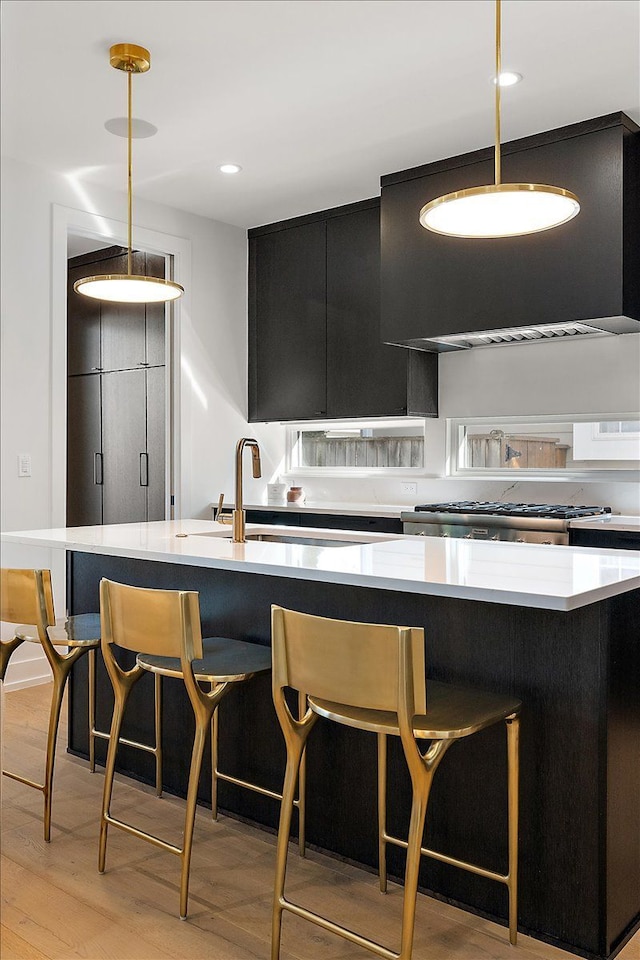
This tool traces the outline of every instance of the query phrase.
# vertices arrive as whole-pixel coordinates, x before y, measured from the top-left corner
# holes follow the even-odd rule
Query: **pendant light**
[[[430,201],[420,211],[420,224],[431,232],[462,238],[494,238],[518,236],[547,230],[566,222],[576,216],[580,209],[578,198],[568,190],[550,185],[531,183],[502,183],[501,178],[500,111],[501,103],[500,84],[495,82],[495,180],[493,184],[456,191]],[[501,71],[501,0],[496,0],[495,77],[499,78]]]
[[[184,288],[176,282],[169,280],[132,274],[132,74],[147,72],[150,68],[150,52],[143,47],[129,43],[121,43],[110,47],[110,65],[127,73],[127,139],[128,143],[127,164],[128,232],[127,273],[102,275],[83,278],[74,283],[74,291],[95,299],[113,302],[130,303],[146,303],[170,301],[179,298],[184,292]]]

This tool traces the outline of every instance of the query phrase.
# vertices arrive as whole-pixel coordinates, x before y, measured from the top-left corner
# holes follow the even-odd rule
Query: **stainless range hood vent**
[[[590,336],[609,336],[612,332],[580,322],[546,324],[527,327],[504,328],[497,330],[477,331],[470,333],[429,338],[429,343],[438,343],[453,349],[467,349],[473,347],[506,344],[511,343],[540,341],[563,338]]]

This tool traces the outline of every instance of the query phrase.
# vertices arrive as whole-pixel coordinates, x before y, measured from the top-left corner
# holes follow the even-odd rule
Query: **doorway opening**
[[[127,273],[127,248],[71,233],[67,234],[67,443],[66,526],[77,526],[161,520],[171,516],[171,311],[166,303],[129,304],[98,301],[74,292],[73,283],[86,275]],[[132,273],[166,279],[170,274],[169,257],[136,249],[133,254]]]

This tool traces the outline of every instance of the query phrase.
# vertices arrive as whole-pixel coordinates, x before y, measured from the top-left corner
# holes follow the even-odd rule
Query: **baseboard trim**
[[[4,682],[4,688],[7,693],[12,691],[51,682],[52,676],[51,671],[44,655],[27,660],[21,661],[11,661],[8,666]]]

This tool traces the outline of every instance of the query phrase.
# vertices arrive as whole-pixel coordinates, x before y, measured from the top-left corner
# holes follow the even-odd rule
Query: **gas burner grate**
[[[458,501],[460,502],[424,504],[415,507],[415,512],[481,515],[550,518],[567,520],[603,514],[611,512],[611,508],[607,507],[579,505],[535,504],[481,501]]]

